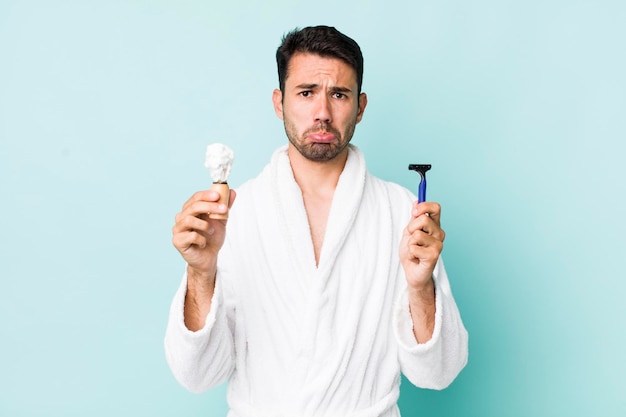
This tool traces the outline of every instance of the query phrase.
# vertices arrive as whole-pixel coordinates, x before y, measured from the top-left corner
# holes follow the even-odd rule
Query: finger
[[[430,217],[424,215],[420,215],[420,216],[411,220],[407,226],[407,231],[411,234],[418,231],[424,231],[428,233],[438,227]]]
[[[193,231],[186,231],[173,235],[172,242],[175,247],[181,252],[186,252],[190,247],[195,246],[201,249],[205,248],[207,244],[207,238],[201,234],[197,232]]]
[[[191,216],[181,216],[177,221],[172,230],[173,234],[179,233],[187,231],[196,231],[204,233],[207,233],[210,227],[209,222],[206,220],[195,216]]]
[[[413,245],[408,248],[408,252],[410,259],[417,260],[421,263],[424,262],[431,263],[435,263],[439,257],[442,249],[434,247],[426,247]]]
[[[409,240],[414,239],[418,239],[420,242],[428,237],[432,238],[436,241],[443,242],[445,239],[445,231],[439,228],[433,230],[417,230],[409,234]]]
[[[193,216],[197,217],[205,214],[212,213],[226,213],[228,209],[226,205],[217,202],[213,202],[201,200],[188,204],[179,215],[179,217]]]
[[[422,259],[437,259],[443,249],[443,242],[426,235],[412,239],[407,242],[408,246],[408,252],[412,257]]]
[[[422,232],[429,235],[434,237],[439,240],[443,241],[445,238],[445,233],[438,223],[437,223],[429,216],[425,216],[423,215],[414,219],[407,225],[407,232],[410,234]]]
[[[424,232],[419,231],[410,235],[407,240],[407,244],[410,246],[431,247],[438,248],[443,246],[443,240],[435,236],[428,234]]]
[[[220,196],[216,191],[210,190],[202,190],[204,191],[199,191],[193,194],[191,198],[186,201],[183,206],[183,211],[190,206],[200,201],[211,202],[215,202],[219,200]]]
[[[424,202],[420,203],[414,203],[412,210],[412,216],[415,218],[426,215],[434,220],[436,224],[440,224],[441,207],[438,203],[434,202]]]
[[[237,194],[234,189],[230,189],[229,200],[228,208],[230,209],[232,206],[236,198]]]

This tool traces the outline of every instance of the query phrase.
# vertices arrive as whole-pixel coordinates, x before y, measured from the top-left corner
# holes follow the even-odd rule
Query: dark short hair
[[[290,61],[294,54],[299,53],[312,53],[320,56],[340,59],[356,71],[358,91],[360,95],[363,75],[363,58],[361,50],[358,44],[351,38],[343,34],[333,27],[325,26],[316,26],[301,29],[297,28],[283,36],[281,44],[278,48],[276,54],[280,90],[284,92],[285,82]]]

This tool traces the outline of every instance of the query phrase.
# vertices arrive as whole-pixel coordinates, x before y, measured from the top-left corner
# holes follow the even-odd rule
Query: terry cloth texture
[[[403,187],[373,177],[367,171],[362,153],[351,144],[346,165],[337,185],[328,220],[318,267],[315,262],[308,221],[300,189],[294,179],[285,147],[278,149],[260,175],[240,187],[228,221],[226,241],[219,255],[216,288],[211,309],[203,329],[193,333],[185,327],[183,314],[186,280],[184,276],[172,304],[165,342],[168,362],[177,380],[190,391],[199,392],[228,381],[229,417],[399,417],[397,405],[401,372],[416,386],[440,390],[449,385],[467,362],[467,335],[454,300],[442,261],[438,261],[434,274],[436,289],[436,317],[433,337],[427,343],[418,344],[413,336],[404,273],[399,261],[398,250],[401,234],[408,221],[415,196]]]

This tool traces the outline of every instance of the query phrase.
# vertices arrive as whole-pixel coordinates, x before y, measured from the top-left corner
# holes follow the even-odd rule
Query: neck
[[[331,161],[323,162],[319,162],[311,161],[302,156],[290,143],[287,151],[295,180],[304,194],[325,194],[330,193],[331,198],[347,160],[348,152],[348,148]]]

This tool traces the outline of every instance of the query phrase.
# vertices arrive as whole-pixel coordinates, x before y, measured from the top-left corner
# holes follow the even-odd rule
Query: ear
[[[367,95],[364,93],[360,93],[358,103],[358,111],[356,119],[356,123],[360,122],[363,116],[365,109],[367,105]]]
[[[272,98],[274,109],[276,114],[279,119],[283,120],[283,111],[282,96],[282,92],[278,89],[274,89],[273,92]]]

